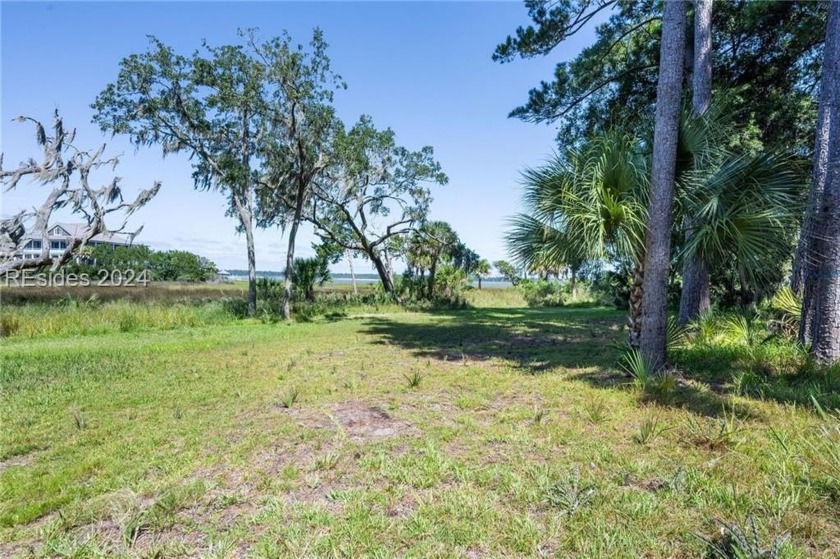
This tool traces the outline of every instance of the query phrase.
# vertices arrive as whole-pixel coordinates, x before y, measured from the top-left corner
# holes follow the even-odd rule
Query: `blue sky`
[[[445,187],[435,187],[431,218],[450,221],[465,243],[489,260],[506,258],[503,239],[506,218],[519,209],[519,173],[523,167],[541,163],[554,149],[555,128],[506,118],[510,110],[525,101],[528,89],[549,78],[557,61],[572,58],[594,38],[592,27],[558,47],[549,57],[500,65],[490,59],[496,44],[529,19],[521,2],[264,2],[242,3],[212,2],[73,2],[2,2],[2,52],[2,145],[6,168],[37,153],[31,127],[9,122],[21,113],[47,121],[57,107],[68,125],[78,128],[77,144],[89,148],[107,141],[109,154],[123,154],[116,174],[123,177],[127,195],[160,179],[164,185],[159,196],[130,220],[130,228],[145,226],[138,240],[157,249],[181,248],[205,255],[224,268],[245,268],[244,239],[235,233],[235,220],[226,216],[223,195],[193,190],[189,160],[182,156],[161,157],[159,148],[134,149],[124,138],[104,136],[92,123],[90,104],[105,85],[116,78],[121,58],[147,49],[149,33],[187,55],[200,46],[203,38],[216,45],[235,41],[238,27],[258,27],[265,38],[287,29],[296,42],[307,43],[315,25],[324,31],[333,65],[349,85],[335,97],[338,114],[349,124],[363,114],[371,115],[378,127],[392,127],[400,143],[413,150],[431,144],[450,181]],[[286,244],[278,229],[256,233],[257,269],[281,270]],[[0,213],[8,215],[40,201],[45,188],[23,184],[3,198]],[[299,237],[297,255],[311,255],[312,230],[308,226]],[[367,263],[358,263],[357,272],[369,272]],[[334,271],[347,271],[343,262]]]

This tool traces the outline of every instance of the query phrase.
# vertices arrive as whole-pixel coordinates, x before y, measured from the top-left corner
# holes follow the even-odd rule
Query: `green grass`
[[[291,324],[236,321],[204,308],[194,322],[121,330],[115,326],[73,337],[64,329],[2,339],[2,428],[0,442],[0,556],[126,557],[171,556],[228,557],[702,557],[710,550],[705,537],[721,547],[720,526],[746,526],[750,517],[765,548],[789,535],[785,557],[836,557],[840,542],[837,417],[798,400],[806,393],[738,388],[735,379],[749,370],[771,388],[784,375],[781,349],[734,345],[715,352],[696,345],[676,352],[683,373],[668,392],[638,391],[621,368],[624,313],[603,309],[526,309],[492,304],[492,295],[481,294],[483,308],[438,313],[353,311]],[[38,311],[23,307],[21,325],[37,322]],[[57,310],[54,320],[76,321],[73,308]],[[754,372],[765,359],[780,370]],[[164,313],[153,305],[135,312]]]

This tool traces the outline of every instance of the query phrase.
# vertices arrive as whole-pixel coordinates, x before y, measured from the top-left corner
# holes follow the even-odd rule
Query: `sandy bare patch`
[[[415,435],[419,432],[408,422],[394,417],[378,405],[372,405],[359,401],[350,401],[333,405],[317,415],[311,410],[294,409],[289,411],[296,419],[301,426],[316,429],[340,429],[353,442],[360,443],[403,435]]]
[[[26,467],[31,465],[34,463],[36,456],[36,452],[29,452],[29,453],[12,456],[4,460],[0,461],[0,472],[12,467]]]

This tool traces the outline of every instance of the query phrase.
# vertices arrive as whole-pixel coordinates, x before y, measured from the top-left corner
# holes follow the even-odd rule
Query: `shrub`
[[[564,305],[564,291],[562,285],[558,282],[552,282],[545,280],[523,280],[518,284],[517,288],[521,290],[529,307],[560,307]]]

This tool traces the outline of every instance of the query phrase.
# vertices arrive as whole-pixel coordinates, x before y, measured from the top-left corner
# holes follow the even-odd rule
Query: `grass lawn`
[[[372,312],[291,324],[264,324],[258,321],[173,322],[165,329],[94,328],[85,336],[70,336],[62,328],[2,339],[2,426],[0,449],[0,557],[543,557],[706,557],[707,545],[698,535],[718,541],[722,522],[741,524],[754,516],[763,546],[789,532],[785,557],[840,557],[840,438],[832,439],[837,421],[799,403],[739,394],[714,371],[679,379],[667,394],[642,396],[617,369],[625,314],[607,309],[534,309],[490,306],[467,311],[430,313]]]

